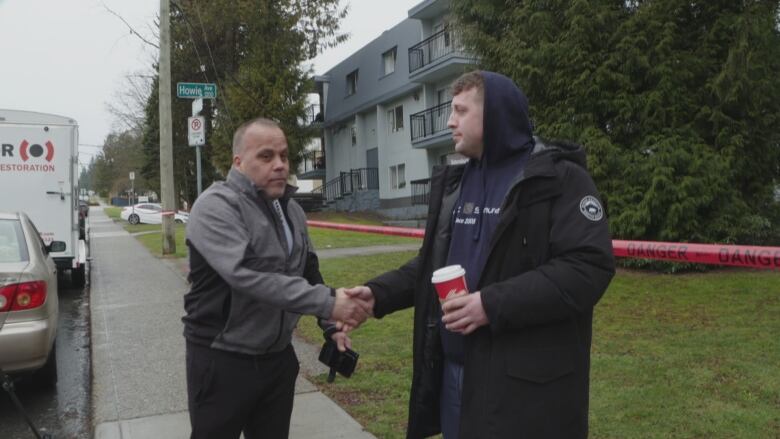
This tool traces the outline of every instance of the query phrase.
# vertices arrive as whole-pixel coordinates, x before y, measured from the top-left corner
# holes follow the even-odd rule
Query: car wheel
[[[128,217],[128,221],[131,225],[135,225],[140,223],[140,217],[136,214],[132,214]]]
[[[179,224],[183,224],[183,221],[180,219],[175,219],[175,223]]]
[[[41,379],[42,384],[47,387],[55,387],[58,380],[57,368],[56,351],[56,339],[53,344],[50,352],[47,361],[41,369],[39,369],[38,374]]]
[[[82,264],[77,268],[71,268],[71,286],[75,288],[84,288],[86,281],[85,270],[86,264]]]

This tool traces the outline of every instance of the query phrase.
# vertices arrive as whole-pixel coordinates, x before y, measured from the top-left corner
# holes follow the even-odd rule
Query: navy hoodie
[[[534,143],[527,98],[511,79],[499,74],[483,71],[484,88],[483,139],[484,148],[481,159],[470,159],[465,168],[460,185],[460,195],[453,212],[451,241],[446,265],[458,264],[464,267],[470,292],[475,292],[488,254],[490,241],[497,226],[502,205],[512,185],[519,179],[533,148]],[[447,331],[442,324],[442,342],[445,355],[448,360],[463,364],[464,360],[463,339],[461,335]]]

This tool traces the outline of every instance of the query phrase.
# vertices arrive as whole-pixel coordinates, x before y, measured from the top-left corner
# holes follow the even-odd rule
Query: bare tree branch
[[[106,109],[114,118],[114,122],[112,126],[119,131],[132,130],[141,130],[145,121],[145,107],[151,91],[153,79],[157,76],[141,72],[137,72],[125,75],[126,82],[125,86],[116,91],[113,96],[112,101],[106,104]]]
[[[109,8],[104,2],[103,7],[110,13],[120,19],[129,29],[131,34],[133,34],[143,41],[145,43],[155,48],[159,49],[159,45],[153,43],[149,41],[145,38],[139,33],[120,15],[114,11]]]

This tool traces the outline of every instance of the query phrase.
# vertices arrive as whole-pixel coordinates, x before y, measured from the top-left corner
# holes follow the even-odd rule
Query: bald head
[[[258,117],[242,123],[236,130],[233,137],[232,148],[233,156],[241,155],[244,149],[244,138],[248,128],[256,126],[266,128],[274,129],[282,131],[278,123],[270,119],[263,117]]]

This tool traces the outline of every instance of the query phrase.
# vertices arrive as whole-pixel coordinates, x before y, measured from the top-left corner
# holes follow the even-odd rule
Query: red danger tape
[[[340,230],[362,232],[367,233],[374,233],[398,236],[422,238],[424,237],[424,229],[419,229],[400,227],[374,226],[335,223],[320,221],[307,221],[308,226]]]
[[[161,215],[166,216],[171,215],[175,215],[176,212],[174,211],[163,211],[162,210]]]
[[[652,259],[716,265],[726,265],[767,269],[780,268],[780,247],[770,247],[706,244],[658,242],[613,240],[613,247],[615,256],[642,259]]]
[[[780,247],[770,247],[706,244],[660,242],[613,240],[613,251],[615,256],[640,259],[652,259],[688,263],[737,266],[764,269],[780,269]],[[372,226],[335,223],[320,221],[308,221],[308,226],[341,230],[420,238],[424,238],[424,229],[418,229],[399,227]]]

